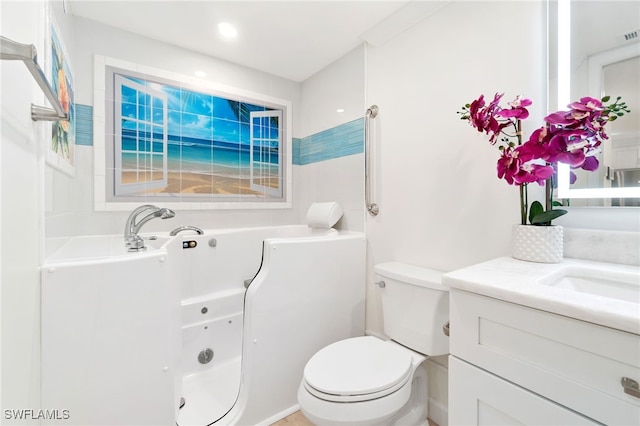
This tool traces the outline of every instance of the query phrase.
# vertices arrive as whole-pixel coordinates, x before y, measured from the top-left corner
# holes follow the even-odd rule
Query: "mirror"
[[[632,111],[618,120],[607,124],[609,139],[602,144],[602,151],[599,155],[600,167],[594,172],[576,170],[577,180],[573,185],[569,183],[569,166],[559,163],[558,199],[570,199],[571,206],[640,206],[640,1],[611,1],[551,0],[550,4],[549,27],[549,51],[550,81],[549,110],[566,110],[567,103],[585,96],[600,98],[606,95],[621,96]]]

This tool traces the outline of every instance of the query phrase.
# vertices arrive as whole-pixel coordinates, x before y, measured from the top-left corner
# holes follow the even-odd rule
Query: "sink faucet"
[[[132,211],[127,220],[125,225],[124,236],[127,246],[129,246],[129,251],[137,251],[145,249],[144,241],[138,234],[142,226],[150,220],[154,218],[168,219],[174,217],[175,213],[171,210],[166,208],[160,208],[153,205],[142,205]],[[137,220],[138,216],[145,212],[149,212],[142,219]]]

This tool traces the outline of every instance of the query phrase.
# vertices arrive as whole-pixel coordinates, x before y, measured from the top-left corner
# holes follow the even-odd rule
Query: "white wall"
[[[518,189],[496,178],[496,164],[499,154],[497,147],[489,145],[488,139],[460,119],[456,112],[481,94],[492,98],[495,92],[505,92],[505,100],[510,100],[520,93],[532,99],[531,116],[525,123],[525,131],[535,129],[542,121],[546,106],[545,19],[543,2],[454,2],[380,47],[370,48],[367,53],[367,98],[381,108],[376,121],[376,201],[380,206],[380,215],[367,221],[371,263],[395,260],[447,271],[509,253],[511,225],[519,221]],[[377,293],[369,291],[368,329],[381,332]]]
[[[297,112],[300,107],[300,84],[258,71],[206,56],[110,27],[85,19],[64,15],[61,4],[55,3],[54,11],[66,44],[70,50],[69,57],[74,75],[76,103],[93,105],[93,69],[94,53],[192,77],[195,70],[204,70],[207,74],[206,79],[221,84],[292,101],[293,137],[297,134],[299,117]],[[76,235],[121,233],[128,213],[97,213],[93,211],[93,146],[76,146],[76,173],[74,178],[48,169],[46,232],[47,239]],[[293,208],[289,209],[183,211],[177,210],[175,219],[163,221],[152,221],[144,227],[146,232],[167,231],[185,223],[205,228],[270,225],[301,223],[302,217],[296,205],[296,197],[294,193]],[[298,177],[293,171],[294,191]]]
[[[305,137],[364,116],[366,108],[365,103],[364,71],[365,63],[365,47],[362,45],[355,48],[302,83],[301,92],[301,105],[299,117],[299,137]],[[339,107],[344,112],[336,112]]]
[[[301,107],[299,117],[300,137],[305,137],[363,117],[365,110],[364,68],[365,64],[365,48],[362,44],[302,83],[301,98]],[[364,154],[357,154],[301,166],[294,166],[297,179],[294,183],[297,194],[295,198],[303,215],[312,202],[338,201],[344,209],[344,216],[337,226],[341,229],[348,229],[354,231],[364,231]],[[338,107],[345,110],[337,113]]]
[[[45,123],[32,121],[30,117],[30,103],[44,105],[44,96],[24,64],[18,61],[2,61],[0,66],[1,78],[0,91],[1,113],[0,140],[0,185],[2,220],[0,224],[1,284],[1,342],[2,356],[1,395],[2,421],[14,424],[18,422],[6,418],[4,409],[38,409],[40,404],[40,362],[39,271],[42,228],[41,219],[42,154],[44,145],[47,141]],[[44,8],[40,2],[0,2],[1,35],[17,42],[36,45],[40,52],[44,49]]]
[[[363,113],[364,85],[363,81],[364,49],[361,45],[302,84],[297,83],[148,39],[80,18],[65,16],[57,5],[54,9],[59,26],[68,31],[66,41],[72,52],[71,59],[76,85],[76,101],[82,104],[93,105],[93,54],[99,54],[190,76],[195,69],[201,69],[208,73],[207,78],[219,83],[293,101],[293,137],[304,137],[361,117]],[[304,223],[307,207],[314,201],[339,201],[345,210],[345,216],[339,225],[342,229],[363,230],[362,205],[362,155],[355,155],[308,165],[293,167],[293,208],[283,210],[277,209],[222,211],[177,211],[176,218],[166,221],[152,221],[144,227],[149,232],[172,229],[180,224],[193,224],[204,228]],[[97,213],[93,211],[93,146],[76,146],[76,174],[75,179],[47,168],[47,203],[46,234],[49,241],[54,238],[76,235],[121,233],[127,213]],[[338,107],[345,109],[343,113],[335,112]],[[55,248],[55,244],[49,244],[48,249]]]
[[[366,72],[368,102],[377,104],[381,111],[374,121],[375,183],[373,201],[379,204],[380,212],[376,218],[367,215],[366,225],[368,244],[367,332],[379,335],[383,330],[379,296],[373,283],[372,266],[377,263],[394,260],[445,271],[452,270],[503,255],[509,255],[511,226],[519,221],[518,189],[499,180],[496,175],[497,148],[490,145],[488,139],[460,119],[456,112],[483,93],[492,100],[494,92],[505,92],[505,102],[521,94],[534,100],[525,129],[530,131],[539,126],[546,111],[545,19],[543,2],[461,2],[455,1],[381,46],[368,48]],[[447,425],[447,383],[446,366],[446,357],[438,357],[426,365],[432,381],[430,385],[430,417],[442,425]],[[534,187],[529,196],[541,192]]]

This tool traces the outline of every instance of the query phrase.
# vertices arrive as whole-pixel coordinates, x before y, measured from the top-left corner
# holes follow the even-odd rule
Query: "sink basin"
[[[566,266],[553,273],[541,278],[538,283],[553,287],[567,289],[579,292],[640,304],[640,274],[627,271],[611,270],[604,268],[573,265],[575,266]]]

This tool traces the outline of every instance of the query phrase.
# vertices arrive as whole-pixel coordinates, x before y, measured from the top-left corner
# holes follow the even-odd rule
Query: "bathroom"
[[[93,54],[98,54],[190,77],[196,69],[204,69],[217,83],[291,101],[294,160],[291,170],[290,206],[285,208],[196,209],[186,204],[172,221],[152,221],[144,227],[151,232],[168,231],[181,224],[218,228],[303,224],[308,207],[315,201],[339,201],[345,212],[338,228],[367,233],[366,333],[383,335],[380,300],[373,276],[374,264],[393,260],[449,272],[510,253],[511,225],[518,219],[518,191],[494,178],[495,153],[456,116],[460,107],[481,93],[505,92],[508,98],[521,93],[535,102],[530,108],[529,131],[536,128],[548,111],[547,31],[546,2],[457,2],[430,2],[410,15],[421,17],[386,37],[355,45],[310,75],[285,78],[176,47],[64,13],[62,2],[0,2],[0,35],[24,43],[34,43],[40,52],[45,52],[45,10],[52,10],[65,42],[74,75],[75,103],[94,108]],[[59,237],[120,234],[130,209],[104,212],[95,208],[95,191],[102,189],[94,165],[94,146],[90,140],[76,141],[74,174],[64,173],[44,162],[43,142],[49,138],[50,127],[29,118],[29,104],[43,104],[44,96],[22,64],[2,62],[1,190],[2,366],[1,401],[4,408],[40,408],[40,266]],[[364,152],[318,161],[295,160],[296,142],[360,119],[372,103],[381,108],[372,130],[373,201],[380,206],[380,214],[373,218],[364,207]],[[638,208],[573,208],[556,222],[566,228],[640,232]],[[447,358],[439,357],[428,361],[432,420],[447,425]]]

